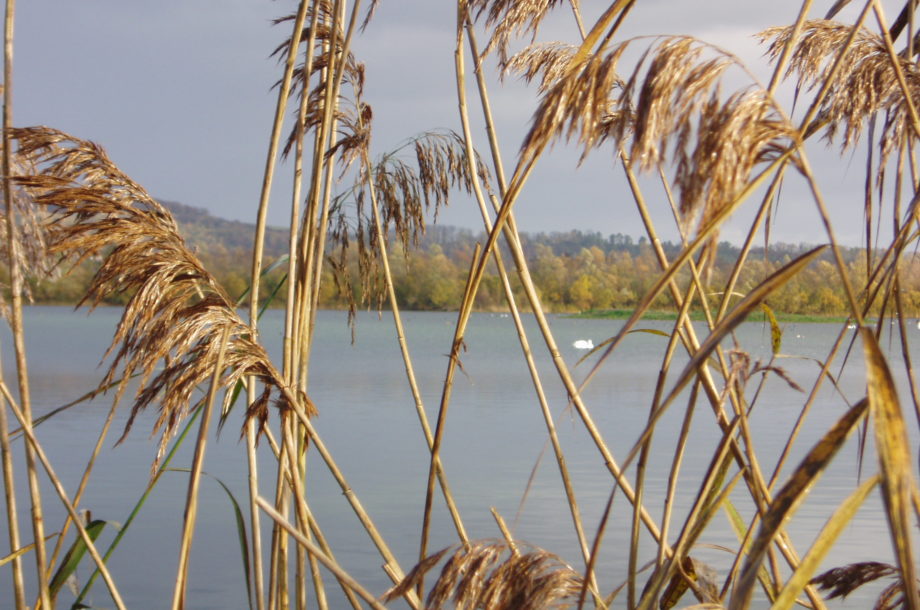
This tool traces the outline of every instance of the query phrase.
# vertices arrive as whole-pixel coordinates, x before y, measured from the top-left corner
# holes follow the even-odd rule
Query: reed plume
[[[560,0],[471,0],[467,3],[469,14],[477,21],[482,19],[487,29],[492,28],[491,35],[480,56],[484,57],[497,50],[501,63],[507,63],[510,43],[515,37],[526,34],[535,37],[543,21],[550,11],[558,5],[564,3]]]
[[[832,142],[839,134],[843,150],[856,145],[867,121],[879,114],[885,116],[880,133],[881,158],[879,166],[883,167],[892,152],[901,148],[910,134],[911,121],[908,101],[897,77],[897,72],[882,37],[863,29],[856,30],[854,39],[838,62],[843,67],[834,74],[830,71],[846,41],[853,33],[853,26],[826,20],[808,21],[798,37],[785,77],[795,79],[796,86],[804,91],[826,86],[827,92],[820,107],[820,118],[812,129],[823,125],[825,137]],[[758,35],[762,41],[769,42],[766,53],[775,60],[792,37],[792,27],[776,27],[765,30]],[[899,56],[898,64],[913,98],[920,96],[920,72],[913,62]]]
[[[566,600],[573,602],[582,589],[582,577],[555,555],[542,549],[515,542],[514,548],[504,541],[479,541],[457,547],[444,565],[426,600],[426,610],[439,610],[451,601],[458,608],[488,608],[492,610],[531,610],[566,607]],[[455,547],[448,547],[425,558],[399,584],[384,595],[385,602],[395,599],[413,587]]]
[[[368,169],[362,168],[352,187],[334,198],[331,209],[330,240],[337,251],[330,256],[342,294],[350,295],[353,282],[348,273],[348,255],[352,247],[357,249],[358,270],[364,300],[372,300],[382,298],[381,285],[376,281],[379,259],[378,236],[374,229],[369,183],[373,184],[384,237],[395,237],[404,250],[417,244],[426,227],[426,218],[430,215],[436,218],[439,209],[449,203],[452,190],[470,194],[476,177],[487,186],[491,180],[490,172],[477,157],[475,165],[477,176],[471,175],[462,137],[451,131],[431,131],[409,139],[398,147],[384,154]],[[369,133],[370,114],[365,114],[358,130]]]
[[[315,129],[322,123],[325,112],[327,90],[331,87],[334,75],[329,68],[334,55],[342,53],[345,34],[331,13],[331,5],[326,2],[317,3],[317,14],[311,24],[303,29],[300,39],[304,57],[309,57],[295,67],[289,95],[295,100],[307,96],[307,111],[302,126],[304,131]],[[332,112],[334,120],[346,124],[341,134],[345,140],[353,140],[357,136],[367,138],[366,130],[360,127],[361,116],[370,107],[363,104],[351,103],[343,95],[333,102]],[[357,62],[353,54],[348,51],[343,61],[335,61],[335,68],[341,69],[344,82],[350,85],[355,92],[355,99],[360,99],[364,86],[365,68],[363,63]],[[271,54],[281,62],[288,54],[292,38],[288,36]],[[299,134],[296,125],[290,131],[283,150],[285,156],[289,155],[296,143]],[[275,20],[275,24],[283,23],[294,19],[294,15]],[[317,77],[317,82],[308,90],[312,77]],[[305,48],[312,43],[312,49]],[[331,150],[325,154],[332,155]],[[280,86],[280,80],[275,86]]]
[[[522,146],[522,158],[534,158],[558,137],[576,138],[583,148],[583,156],[610,139],[629,150],[631,161],[644,170],[674,166],[684,224],[690,225],[698,216],[703,227],[740,193],[756,165],[779,157],[797,141],[795,130],[767,92],[757,87],[744,88],[723,99],[721,91],[722,78],[727,69],[741,64],[731,55],[690,37],[663,37],[649,47],[626,80],[618,74],[620,60],[635,38],[613,46],[606,53],[591,55],[579,70],[559,67],[571,51],[561,47],[536,47],[508,61],[508,69],[520,71],[527,80],[540,75],[545,93],[534,116],[532,126]]]
[[[158,404],[159,414],[153,429],[161,434],[156,461],[160,459],[182,420],[206,398],[196,391],[212,376],[224,331],[228,338],[219,388],[232,387],[245,376],[254,375],[264,383],[264,392],[249,408],[247,416],[265,420],[273,388],[284,406],[286,398],[280,376],[260,344],[255,341],[248,326],[239,318],[231,298],[185,244],[169,211],[115,166],[101,147],[47,127],[15,128],[10,134],[19,143],[19,153],[32,162],[39,173],[16,179],[49,214],[46,224],[51,252],[77,262],[97,255],[102,261],[81,304],[94,308],[116,293],[130,295],[105,358],[113,358],[97,392],[117,383],[116,402],[122,397],[133,377],[139,378],[134,405],[123,436],[129,432],[137,416],[150,405]],[[308,412],[314,412],[309,399],[302,397]]]
[[[550,86],[562,78],[568,66],[578,50],[578,46],[558,41],[532,44],[515,54],[502,64],[502,79],[510,73],[515,73],[529,83],[539,78],[539,92],[546,92]]]

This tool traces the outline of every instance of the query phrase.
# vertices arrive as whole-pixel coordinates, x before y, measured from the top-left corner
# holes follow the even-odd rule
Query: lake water
[[[550,550],[578,569],[582,565],[557,469],[511,319],[497,314],[473,315],[448,417],[442,461],[471,538],[499,538],[489,507],[496,507],[519,539]],[[343,312],[320,312],[311,364],[310,394],[319,410],[316,428],[406,572],[416,560],[427,475],[427,451],[408,388],[390,315],[359,314],[354,345]],[[74,312],[67,308],[33,307],[26,310],[27,347],[36,416],[92,390],[105,368],[98,366],[121,311],[113,309]],[[113,557],[111,567],[129,608],[157,609],[168,605],[174,583],[187,474],[167,473]],[[584,400],[618,461],[628,452],[646,421],[666,339],[648,332],[630,335],[584,392]],[[205,478],[191,559],[189,608],[242,608],[247,605],[234,519],[226,495],[215,481]],[[153,414],[141,418],[123,443],[113,446],[125,424],[130,404],[124,401],[82,504],[98,519],[122,523],[145,488],[157,442],[150,435]],[[589,536],[596,530],[613,481],[581,423],[567,409],[566,398],[533,323],[527,323]],[[339,562],[370,591],[380,595],[389,585],[379,558],[319,457],[310,453],[309,503]],[[69,492],[73,492],[111,402],[104,396],[59,414],[38,429],[38,436]],[[456,314],[404,313],[407,336],[429,417],[434,426]],[[857,444],[853,437],[792,519],[789,532],[802,555],[837,503],[858,485]],[[754,406],[751,418],[756,452],[768,477],[805,397],[772,375]],[[854,349],[835,389],[826,383],[806,424],[786,473],[851,403],[865,395],[861,350]],[[859,561],[892,559],[887,529],[879,498],[874,495],[838,542],[824,568]],[[839,329],[836,325],[786,324],[782,359],[776,363],[807,390]],[[711,409],[699,402],[681,476],[673,530],[678,530],[718,439]],[[246,499],[246,468],[238,413],[209,447],[204,470],[225,483],[243,504]],[[621,494],[616,497],[599,564],[598,577],[605,594],[623,581],[627,557],[630,511]],[[647,506],[657,521],[685,399],[679,399],[655,436],[648,475]],[[621,321],[550,317],[555,336],[577,379],[584,376],[590,365],[573,366],[583,353],[571,347],[575,339],[590,338],[596,343],[616,333]],[[738,542],[724,515],[719,514],[692,555],[724,572],[731,556],[717,547],[737,548]],[[756,360],[770,357],[769,328],[750,322],[737,331],[738,344]],[[431,551],[457,542],[439,494],[436,504]],[[270,311],[262,323],[262,338],[278,363],[282,328],[281,312]],[[64,516],[48,486],[45,491],[48,532],[55,532]],[[0,336],[6,379],[15,380],[9,332]],[[0,568],[0,608],[12,604],[9,566]],[[91,598],[100,608],[112,605],[101,580]],[[750,508],[740,483],[733,496],[747,519]],[[870,442],[863,478],[876,471]],[[644,322],[639,327],[669,331],[671,322]],[[173,466],[190,466],[190,442]],[[335,583],[328,584],[333,607],[342,607]],[[856,598],[835,607],[866,607],[866,598]],[[671,383],[687,359],[681,354],[671,373]],[[269,471],[264,470],[263,494],[270,496]],[[22,473],[21,441],[17,441],[17,472]],[[885,342],[897,364],[899,347]],[[759,377],[749,383],[748,398],[752,399]],[[106,531],[100,539],[104,549],[114,532]],[[20,479],[20,503],[28,496]],[[536,467],[532,488],[526,493],[528,480]],[[24,520],[23,538],[32,536]],[[88,577],[87,561],[78,577]],[[625,607],[625,594],[614,605]]]

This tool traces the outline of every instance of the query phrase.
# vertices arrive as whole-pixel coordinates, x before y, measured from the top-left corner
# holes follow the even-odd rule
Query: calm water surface
[[[553,551],[577,568],[581,561],[557,469],[511,318],[492,314],[474,314],[449,410],[442,461],[471,538],[500,536],[489,510],[495,506],[518,538]],[[360,314],[354,344],[343,313],[320,312],[311,364],[310,394],[320,411],[315,426],[405,570],[415,562],[427,476],[426,450],[389,315]],[[237,414],[208,447],[197,532],[192,551],[189,601],[193,608],[241,608],[247,606],[232,506],[215,478],[224,482],[242,504],[247,496],[245,453],[238,440],[241,422]],[[113,309],[73,312],[67,308],[33,307],[26,311],[28,354],[35,414],[44,413],[92,389],[106,368],[99,365],[121,311]],[[181,471],[166,474],[112,559],[112,569],[129,608],[164,608],[172,594],[187,479]],[[583,393],[593,417],[617,460],[626,455],[645,423],[667,339],[652,333],[633,333]],[[147,484],[157,441],[150,436],[154,413],[141,417],[121,444],[114,445],[127,420],[131,401],[124,401],[82,504],[98,519],[122,523]],[[531,339],[589,535],[595,531],[612,488],[611,478],[583,425],[568,409],[565,396],[534,325],[529,323]],[[339,562],[372,592],[382,593],[390,584],[380,569],[382,563],[317,454],[310,454],[309,503]],[[112,400],[104,396],[59,414],[38,429],[39,437],[69,492],[74,491]],[[436,418],[456,314],[406,313],[404,319],[417,376],[432,426]],[[769,478],[805,397],[774,375],[757,395],[751,418],[755,448],[765,475]],[[790,534],[802,554],[834,508],[859,482],[856,439],[852,439],[791,521]],[[844,370],[832,368],[838,388],[825,384],[801,433],[786,473],[844,410],[864,395],[860,349],[854,349]],[[887,527],[877,496],[872,498],[832,551],[825,568],[866,560],[890,561]],[[782,358],[775,364],[808,389],[838,330],[835,325],[786,324]],[[674,530],[688,510],[718,439],[711,409],[700,402],[679,481]],[[686,398],[680,398],[656,432],[647,477],[647,506],[657,520]],[[602,547],[599,576],[605,592],[623,582],[627,557],[629,511],[621,496],[617,496]],[[592,338],[595,344],[617,332],[621,321],[550,318],[563,357],[581,380],[591,363],[573,366],[582,354],[570,346],[575,339]],[[725,571],[738,542],[723,514],[718,516],[692,555]],[[769,358],[769,330],[752,322],[739,328],[736,339],[753,360]],[[430,550],[455,543],[455,535],[439,496]],[[280,362],[281,312],[267,312],[261,333],[276,362]],[[49,485],[45,490],[49,532],[55,531],[63,517]],[[15,379],[9,333],[0,336],[6,379]],[[101,607],[112,606],[101,581],[91,599]],[[746,516],[750,509],[740,485],[732,497]],[[0,568],[0,592],[10,592],[9,568]],[[173,463],[178,469],[190,466],[190,446]],[[687,358],[679,354],[669,378],[671,386]],[[639,327],[669,331],[671,322],[646,322]],[[747,399],[754,399],[760,376],[749,382]],[[840,607],[865,607],[866,599],[854,599]],[[896,363],[900,348],[887,344]],[[113,534],[110,528],[101,538],[104,547]],[[334,608],[342,605],[330,584]],[[870,458],[864,476],[876,470]],[[20,480],[19,498],[28,494]]]

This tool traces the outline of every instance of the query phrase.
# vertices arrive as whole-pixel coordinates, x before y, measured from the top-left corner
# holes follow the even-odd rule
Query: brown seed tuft
[[[827,83],[829,88],[820,110],[826,136],[830,142],[842,131],[841,146],[845,149],[855,145],[868,121],[878,114],[885,114],[880,139],[881,156],[879,167],[884,168],[891,153],[904,147],[911,130],[909,107],[882,37],[863,29],[859,30],[841,62],[842,69],[831,80],[829,71],[847,40],[853,32],[853,26],[825,20],[807,21],[798,39],[785,77],[796,75],[796,84],[802,90],[812,90]],[[758,34],[762,41],[769,41],[768,55],[776,60],[792,36],[793,27],[775,27]],[[920,71],[914,63],[899,57],[899,65],[914,100],[920,98]]]
[[[860,587],[881,578],[899,576],[899,569],[889,564],[871,561],[855,563],[829,570],[812,579],[811,583],[815,584],[823,591],[829,592],[827,598],[832,599],[837,597],[844,598]]]
[[[492,610],[532,610],[567,607],[565,601],[572,601],[581,593],[582,577],[554,555],[542,549],[516,542],[517,552],[511,549],[505,541],[479,541],[458,546],[443,567],[426,600],[425,609],[440,610],[452,600],[456,608],[488,608]],[[450,551],[450,547],[430,556],[417,565],[404,580],[385,594],[384,602],[391,601],[410,589]]]
[[[660,38],[645,51],[626,82],[616,72],[623,53],[637,38],[613,46],[608,52],[590,57],[580,69],[570,70],[546,89],[522,148],[523,159],[536,158],[557,136],[576,137],[584,149],[582,159],[595,147],[612,138],[630,152],[631,161],[644,171],[668,165],[674,166],[684,224],[690,226],[697,218],[704,226],[740,193],[756,164],[770,160],[786,151],[796,140],[798,134],[765,90],[749,87],[724,98],[721,93],[721,78],[729,67],[741,65],[735,57],[687,36]]]
[[[469,12],[476,21],[485,16],[485,28],[494,28],[487,44],[481,54],[483,58],[494,51],[498,50],[500,62],[504,65],[508,60],[509,46],[513,37],[529,34],[535,37],[543,20],[552,9],[561,4],[561,0],[469,0],[468,5]]]
[[[456,132],[427,132],[409,140],[398,148],[383,155],[368,171],[364,168],[351,189],[334,198],[331,208],[330,241],[334,250],[330,259],[340,293],[350,298],[354,281],[349,275],[348,257],[353,248],[357,250],[357,266],[362,298],[367,302],[384,297],[383,284],[379,281],[377,235],[373,227],[372,203],[368,183],[372,182],[385,238],[395,237],[404,250],[416,244],[425,230],[427,213],[432,210],[436,220],[439,207],[449,204],[451,191],[471,192],[476,178],[488,187],[491,177],[484,164],[476,158],[477,176],[471,176],[465,158],[465,142]]]
[[[137,380],[135,403],[124,433],[128,433],[138,413],[156,403],[160,411],[153,432],[162,432],[156,464],[184,418],[206,399],[199,389],[210,381],[226,329],[228,340],[219,382],[221,388],[232,388],[245,377],[253,374],[266,384],[266,390],[285,391],[281,378],[262,347],[252,339],[250,328],[239,317],[231,299],[185,244],[170,213],[114,165],[100,147],[46,127],[14,129],[10,135],[18,141],[21,154],[30,159],[38,173],[16,179],[50,215],[46,223],[52,252],[76,260],[100,256],[102,263],[81,303],[94,307],[116,293],[130,295],[106,356],[113,359],[97,391],[101,392],[114,382],[118,402],[133,378]],[[261,400],[250,411],[264,418]]]
[[[545,92],[565,74],[565,70],[577,51],[579,46],[561,42],[550,42],[530,45],[510,58],[502,64],[502,78],[509,73],[518,73],[528,84],[539,77],[540,81],[539,92]]]

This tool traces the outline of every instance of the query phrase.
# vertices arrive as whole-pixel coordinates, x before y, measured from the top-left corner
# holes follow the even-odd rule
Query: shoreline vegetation
[[[522,248],[544,311],[583,317],[627,318],[654,281],[655,252],[646,238],[572,230],[549,233],[521,234]],[[419,235],[416,245],[392,248],[389,255],[395,293],[402,309],[422,311],[455,311],[463,291],[474,248],[488,239],[484,233],[456,227],[432,225]],[[204,210],[174,202],[162,202],[175,217],[182,237],[230,295],[241,296],[247,292],[246,267],[240,262],[251,258],[250,240],[254,225],[218,218]],[[779,321],[843,322],[848,319],[843,286],[831,271],[833,264],[830,253],[823,254],[798,276],[776,290],[767,301]],[[338,267],[325,269],[317,305],[327,309],[367,308],[389,310],[381,285],[362,284],[357,252],[348,252]],[[30,287],[34,304],[75,305],[88,289],[101,261],[89,260],[53,278],[33,280]],[[267,272],[263,276],[267,296],[261,303],[271,308],[284,308],[285,256],[285,231],[269,227],[266,239]],[[743,285],[754,284],[785,263],[811,249],[814,245],[776,243],[767,248],[751,249],[751,261],[738,281]],[[906,316],[920,311],[920,259],[907,255],[901,263],[901,290]],[[489,267],[474,304],[475,311],[508,312],[497,272]],[[711,273],[713,283],[729,276],[740,248],[724,241],[716,247]],[[662,294],[643,317],[647,319],[675,319],[677,309],[669,294]],[[865,273],[865,250],[854,247],[839,248],[853,278]],[[130,291],[109,295],[103,303],[122,305],[130,299]],[[665,241],[660,246],[670,259],[680,254],[679,245]],[[512,288],[519,299],[527,300],[520,282],[511,277]],[[703,320],[702,312],[694,308],[690,319]],[[685,285],[689,279],[685,273],[677,277]],[[340,256],[330,249],[326,256]]]
[[[238,604],[257,610],[351,607],[534,609],[561,607],[747,610],[751,605],[821,608],[873,581],[875,608],[920,608],[915,557],[920,491],[914,461],[920,398],[907,326],[920,313],[920,217],[917,2],[904,0],[890,25],[877,0],[837,1],[823,14],[811,14],[811,2],[757,34],[773,67],[769,86],[756,81],[738,56],[691,36],[628,37],[637,14],[666,31],[673,29],[659,3],[617,0],[607,3],[460,0],[447,36],[455,49],[444,58],[456,99],[458,131],[421,131],[389,149],[372,148],[374,92],[350,43],[393,3],[303,0],[278,20],[278,99],[254,226],[210,233],[154,198],[96,144],[50,127],[17,127],[12,114],[13,0],[6,1],[3,91],[3,250],[15,373],[0,385],[0,445],[5,533],[0,558],[6,607],[127,606],[108,561],[165,471],[188,471],[174,557],[118,557],[122,567],[155,562],[176,567],[163,584],[174,610],[197,606],[193,545],[212,442],[231,442],[247,487],[232,490],[243,569]],[[542,501],[553,507],[552,529],[577,549],[571,564],[515,535],[516,521],[492,508],[493,530],[469,532],[449,475],[456,453],[444,447],[481,438],[448,418],[455,378],[464,372],[467,325],[474,310],[510,310],[530,386],[506,389],[531,401],[555,487],[522,498],[520,511]],[[336,458],[350,446],[326,446],[313,417],[338,405],[334,392],[312,393],[310,359],[318,308],[385,308],[390,310],[407,386],[405,407],[418,441],[395,452],[421,469],[391,468],[378,484],[414,485],[424,498],[403,538],[419,542],[408,556],[396,556]],[[37,301],[123,305],[98,387],[61,410],[108,392],[115,404],[80,416],[98,418],[99,437],[82,433],[90,455],[75,487],[58,478],[34,426],[57,421],[33,418],[32,397],[22,307],[30,294]],[[616,203],[640,214],[646,234],[639,238],[576,232],[531,236],[518,232],[518,217],[528,214],[530,177],[547,169],[546,150],[565,145],[608,162]],[[662,311],[713,312],[704,325],[679,317],[656,347],[653,388],[624,387],[649,414],[627,440],[610,438],[598,422],[612,413],[582,392],[645,316]],[[150,437],[156,449],[147,488],[127,518],[84,500],[97,457],[148,412],[157,414]],[[628,316],[577,383],[546,314],[594,310]],[[400,309],[457,311],[438,387],[419,388]],[[792,381],[782,366],[782,333],[773,316],[836,316],[838,338]],[[499,142],[490,89],[509,76],[525,80],[535,109],[522,142]],[[341,517],[352,512],[365,549],[328,539],[312,514],[309,479],[327,474],[341,492]],[[799,507],[838,454],[859,452],[850,487],[826,505],[806,536],[795,536]],[[883,516],[885,541],[854,563],[840,566],[833,547],[866,504]],[[772,220],[782,205],[813,210],[817,246],[785,245]],[[762,311],[770,318],[772,356],[762,363],[725,338]],[[448,200],[474,206],[483,220],[481,233],[424,226]],[[792,414],[780,454],[761,450],[766,393]],[[574,441],[604,467],[605,484],[581,490],[566,458]],[[838,171],[861,172],[861,205],[829,207],[821,185],[841,180]],[[282,231],[266,228],[272,181],[291,179],[291,227]],[[259,340],[260,314],[268,304],[284,307],[283,350],[276,359]],[[752,222],[739,247],[719,243],[720,229],[742,207]],[[823,137],[845,158],[866,154],[866,163],[812,163],[810,143]],[[846,249],[834,236],[841,215],[865,229],[865,246]],[[390,589],[372,591],[355,577],[371,571]],[[130,412],[123,430],[110,429],[119,400]],[[527,491],[533,464],[495,465],[515,470]],[[782,106],[778,86],[796,90],[792,107]],[[662,244],[661,230],[680,231],[680,244]],[[363,372],[343,361],[343,385]],[[612,554],[625,577],[612,573],[600,550]],[[568,42],[544,38],[547,31],[574,33]],[[241,432],[213,440],[222,425]],[[838,384],[844,366],[856,383]],[[706,563],[716,545],[719,564]]]
[[[841,323],[848,322],[848,318],[844,316],[796,314],[776,314],[775,319],[781,323]],[[565,314],[568,318],[628,320],[633,315],[633,310],[601,310],[577,313]],[[678,316],[678,312],[672,311],[651,310],[644,313],[642,320],[676,321]],[[754,312],[746,318],[745,322],[759,322],[769,324],[770,320],[766,313]],[[690,319],[697,322],[706,321],[703,312],[690,312]]]

